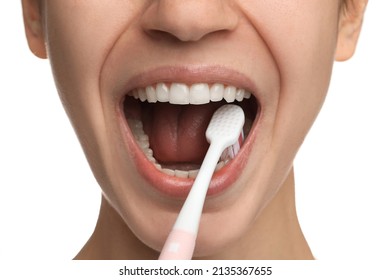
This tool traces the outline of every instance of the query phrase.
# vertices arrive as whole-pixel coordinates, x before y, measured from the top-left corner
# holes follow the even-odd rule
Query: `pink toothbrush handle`
[[[196,235],[192,233],[182,230],[177,229],[173,229],[169,235],[167,239],[159,257],[159,260],[191,260],[192,256],[195,246]]]

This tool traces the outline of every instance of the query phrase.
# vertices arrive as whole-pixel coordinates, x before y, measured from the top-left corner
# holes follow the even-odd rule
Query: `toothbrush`
[[[238,105],[224,105],[214,113],[206,131],[206,138],[210,145],[193,185],[173,227],[166,241],[159,257],[159,260],[191,260],[193,253],[202,211],[208,188],[216,166],[220,158],[223,153],[232,158],[238,153],[240,143],[243,139],[243,128],[245,117],[243,110]]]

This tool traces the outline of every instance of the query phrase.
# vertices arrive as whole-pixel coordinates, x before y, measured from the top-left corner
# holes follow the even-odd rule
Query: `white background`
[[[336,63],[328,97],[320,116],[311,131],[296,160],[297,204],[301,225],[316,258],[322,260],[368,260],[389,258],[390,246],[390,194],[390,135],[389,131],[390,113],[390,56],[389,52],[390,2],[385,0],[372,0],[369,4],[361,37],[355,57],[348,62]],[[8,0],[0,3],[0,197],[0,261],[11,259],[33,259],[68,260],[73,258],[92,232],[96,221],[100,202],[99,188],[90,171],[78,142],[59,101],[52,78],[48,61],[35,58],[29,51],[25,40],[21,14],[20,1]]]

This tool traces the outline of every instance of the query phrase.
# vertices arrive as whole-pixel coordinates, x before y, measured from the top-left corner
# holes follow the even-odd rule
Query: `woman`
[[[202,135],[213,112],[233,96],[246,114],[246,139],[239,155],[214,174],[204,208],[194,256],[201,259],[313,259],[312,254],[299,225],[295,210],[293,160],[322,105],[327,91],[334,59],[345,60],[352,56],[358,39],[367,0],[325,1],[229,1],[181,1],[177,0],[145,1],[52,1],[24,0],[23,5],[27,38],[32,52],[40,58],[49,57],[59,94],[103,193],[100,215],[94,233],[76,258],[81,259],[156,259],[184,201],[207,148],[207,143]]]

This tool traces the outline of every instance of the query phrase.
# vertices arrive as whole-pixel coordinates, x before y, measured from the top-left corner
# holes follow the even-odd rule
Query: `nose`
[[[184,42],[191,41],[197,41],[209,34],[221,31],[229,31],[234,29],[238,22],[238,16],[231,5],[231,1],[223,0],[159,0],[151,1],[150,5],[143,15],[142,24],[145,31],[150,34],[162,33],[171,35],[179,40]]]

